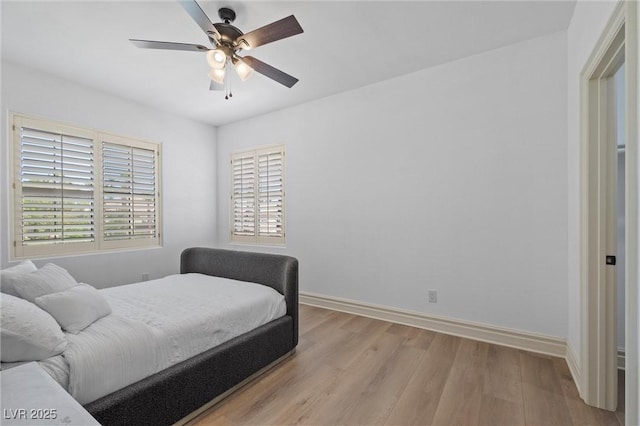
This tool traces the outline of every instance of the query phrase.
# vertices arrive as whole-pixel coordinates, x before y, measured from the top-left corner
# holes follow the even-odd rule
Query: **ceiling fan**
[[[243,50],[248,50],[301,33],[303,30],[293,14],[287,17],[247,33],[244,33],[231,24],[236,18],[236,14],[232,9],[224,7],[219,9],[218,14],[222,22],[213,24],[195,0],[178,1],[183,8],[206,34],[213,48],[195,44],[129,39],[135,46],[143,48],[200,52],[206,53],[207,61],[211,68],[209,74],[210,82],[210,90],[225,90],[227,99],[232,96],[228,77],[225,78],[233,65],[242,82],[247,80],[255,71],[289,88],[298,82],[298,79],[251,56],[242,57],[238,53]]]

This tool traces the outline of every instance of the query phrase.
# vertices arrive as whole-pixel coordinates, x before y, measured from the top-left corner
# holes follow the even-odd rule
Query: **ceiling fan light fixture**
[[[211,81],[209,85],[209,90],[226,90],[226,98],[231,98],[231,79],[228,75],[232,64],[242,81],[246,81],[252,75],[254,71],[289,88],[298,82],[298,79],[282,71],[251,56],[239,57],[238,53],[243,49],[248,50],[296,35],[304,32],[294,14],[246,33],[232,25],[236,16],[235,12],[227,7],[219,8],[218,15],[223,22],[214,24],[198,4],[197,0],[180,0],[179,3],[184,10],[205,33],[211,44],[211,48],[203,45],[185,43],[130,39],[135,46],[148,49],[157,49],[181,51],[194,51],[205,53],[207,61],[211,69],[209,75]]]
[[[243,61],[240,59],[234,59],[233,63],[237,73],[242,81],[245,81],[250,78],[254,71],[254,69],[248,65]]]
[[[225,65],[226,61],[226,54],[220,49],[212,49],[207,52],[207,61],[211,68],[216,69],[223,69]]]
[[[224,84],[225,70],[223,69],[211,69],[211,70],[208,74],[209,78],[213,81],[219,84]]]

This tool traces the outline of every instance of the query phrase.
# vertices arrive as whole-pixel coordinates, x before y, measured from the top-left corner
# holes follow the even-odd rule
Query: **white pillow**
[[[75,279],[63,268],[51,263],[49,263],[38,270],[31,273],[19,276],[14,285],[19,296],[33,303],[37,297],[52,293],[59,292],[78,285]]]
[[[7,294],[1,294],[0,299],[0,349],[2,362],[37,361],[60,354],[67,347],[67,341],[60,327],[53,317],[30,302]]]
[[[76,334],[97,320],[112,313],[111,308],[104,296],[98,292],[95,288],[87,284],[81,284],[60,292],[44,295],[36,298],[35,303],[54,317],[60,326],[66,331],[70,333]]]
[[[22,275],[37,271],[37,267],[29,260],[26,260],[12,267],[4,269],[0,271],[0,292],[11,295],[16,297],[20,297],[15,288],[15,283],[20,277]]]

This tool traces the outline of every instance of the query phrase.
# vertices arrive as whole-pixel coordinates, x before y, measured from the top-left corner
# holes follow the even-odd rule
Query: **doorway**
[[[616,176],[615,187],[616,199],[615,203],[616,207],[616,284],[616,336],[618,380],[624,382],[625,356],[625,269],[626,261],[625,238],[625,168],[626,154],[625,131],[625,67],[623,63],[610,79],[612,87],[611,94],[614,107],[613,125],[614,129],[614,144],[616,148]],[[618,382],[617,408],[624,407],[624,389]]]
[[[638,127],[637,123],[638,105],[638,46],[640,39],[637,26],[639,13],[636,2],[620,2],[614,12],[581,74],[581,244],[581,337],[578,386],[581,396],[588,404],[615,411],[617,404],[618,331],[616,327],[616,307],[618,296],[616,290],[617,272],[622,272],[616,264],[618,216],[616,206],[618,180],[624,183],[625,218],[624,227],[624,272],[625,308],[624,312],[625,334],[625,420],[631,424],[638,424],[638,347],[638,285],[639,268],[638,243],[640,235],[638,227],[639,188],[638,169]],[[625,62],[624,131],[619,133],[626,135],[624,150],[624,180],[617,178],[619,157],[616,140],[616,112],[613,77]]]
[[[583,139],[582,148],[582,268],[582,329],[581,367],[583,374],[581,395],[587,404],[614,411],[618,404],[617,387],[618,350],[617,309],[618,295],[616,289],[618,266],[616,266],[618,210],[616,205],[618,173],[616,95],[615,76],[625,62],[625,31],[624,8],[618,7],[582,74],[583,111],[582,116]]]

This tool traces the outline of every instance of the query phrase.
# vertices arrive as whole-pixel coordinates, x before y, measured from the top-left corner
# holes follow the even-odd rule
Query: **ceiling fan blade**
[[[191,17],[206,34],[209,38],[213,38],[217,41],[221,39],[221,35],[205,13],[198,4],[195,0],[185,0],[179,2],[182,7]]]
[[[269,43],[295,35],[302,33],[303,30],[293,14],[287,17],[242,35],[235,40],[242,49],[250,49]]]
[[[289,88],[296,84],[299,80],[298,79],[255,58],[251,56],[246,56],[240,59],[244,60],[243,61],[257,72],[264,75],[269,78],[280,83]]]
[[[217,83],[213,81],[210,81],[210,86],[209,90],[214,91],[220,91],[224,90],[224,85],[222,84]]]
[[[200,45],[183,43],[169,42],[154,41],[146,40],[130,39],[131,42],[136,46],[140,48],[158,49],[187,51],[208,52],[210,49],[204,46]]]

